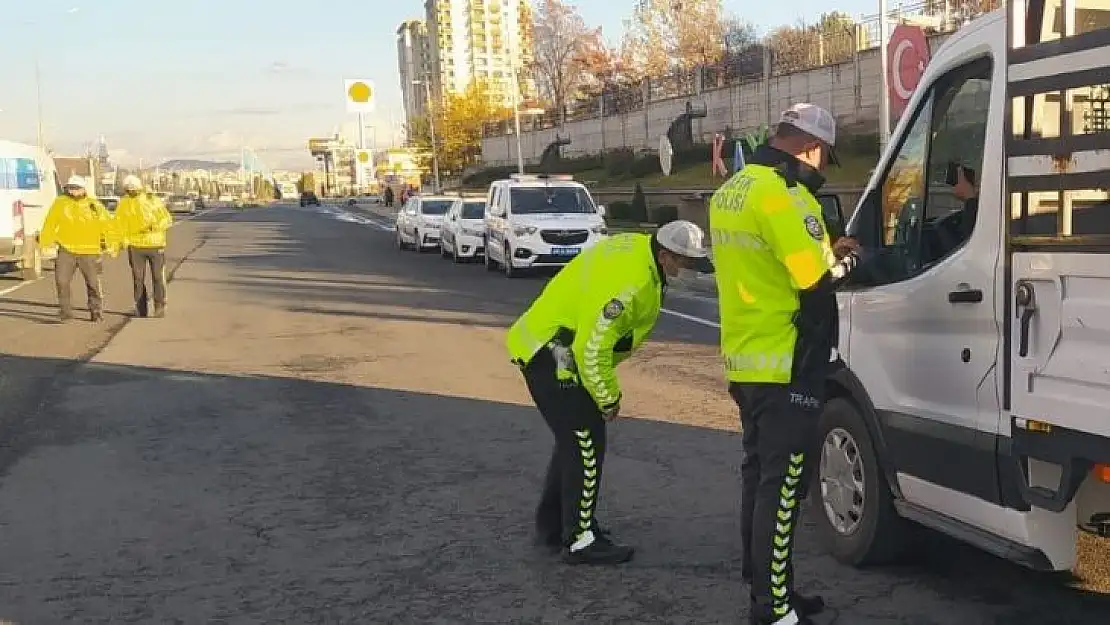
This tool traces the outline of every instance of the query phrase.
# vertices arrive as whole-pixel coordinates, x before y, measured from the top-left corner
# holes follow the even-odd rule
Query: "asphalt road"
[[[567,568],[529,545],[532,508],[551,442],[503,348],[503,329],[542,287],[542,279],[509,280],[476,266],[456,267],[432,254],[397,252],[380,216],[281,206],[241,211],[218,210],[174,228],[171,255],[185,260],[175,272],[167,319],[127,321],[118,313],[106,324],[53,325],[49,283],[35,283],[0,298],[4,417],[0,425],[0,619],[27,625],[61,623],[556,623],[744,624],[746,590],[737,571],[738,419],[721,383],[712,321],[691,321],[708,303],[675,297],[651,344],[621,369],[629,416],[613,426],[600,515],[619,538],[640,546],[637,560],[622,569]],[[822,553],[807,525],[798,540],[799,586],[825,595],[833,607],[822,623],[929,625],[1105,623],[1110,602],[938,537],[922,535],[924,557],[912,565],[863,572],[841,567]],[[128,311],[124,263],[119,260],[106,268],[113,313]]]

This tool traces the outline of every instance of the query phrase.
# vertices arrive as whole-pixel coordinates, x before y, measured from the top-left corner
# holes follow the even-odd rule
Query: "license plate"
[[[551,251],[552,255],[563,256],[572,256],[577,254],[580,252],[580,248],[576,247],[553,247]]]

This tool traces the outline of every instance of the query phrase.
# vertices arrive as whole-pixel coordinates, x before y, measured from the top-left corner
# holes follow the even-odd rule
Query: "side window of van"
[[[978,213],[979,172],[983,160],[989,108],[992,64],[991,59],[980,59],[948,73],[931,86],[929,94],[913,113],[914,117],[876,195],[867,199],[871,208],[864,215],[871,223],[859,224],[872,235],[863,239],[877,244],[879,255],[866,273],[866,283],[874,285],[895,283],[912,278],[964,246],[971,237]]]
[[[0,189],[8,190],[35,191],[39,190],[42,184],[40,171],[35,161],[27,158],[0,158]]]

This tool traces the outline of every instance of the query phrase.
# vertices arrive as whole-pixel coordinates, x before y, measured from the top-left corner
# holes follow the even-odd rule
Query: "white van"
[[[488,192],[485,215],[484,256],[486,268],[492,272],[501,266],[506,277],[515,277],[527,269],[545,267],[561,267],[585,249],[595,244],[607,235],[603,206],[597,206],[586,188],[567,175],[527,175],[513,174],[509,180],[494,181]]]
[[[35,146],[0,140],[0,265],[21,272],[23,279],[36,279],[41,273],[42,253],[34,243],[44,223],[47,211],[60,192],[60,188],[53,159],[41,149]]]
[[[1107,81],[1110,76],[1110,10],[1105,0],[1077,0],[1060,5],[1042,0],[1015,0],[1006,8],[976,20],[956,33],[934,54],[846,230],[862,244],[864,258],[839,291],[841,360],[828,383],[829,400],[820,423],[821,444],[813,491],[817,524],[834,556],[857,565],[889,559],[913,541],[901,530],[909,522],[927,526],[1037,570],[1067,570],[1076,562],[1077,530],[1110,536],[1110,148]]]

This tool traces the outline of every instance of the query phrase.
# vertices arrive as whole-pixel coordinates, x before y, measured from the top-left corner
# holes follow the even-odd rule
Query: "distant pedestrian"
[[[394,203],[394,193],[391,186],[386,186],[383,196],[383,200],[386,207],[392,207]]]
[[[139,177],[129,176],[122,181],[125,193],[116,210],[116,219],[128,250],[128,257],[132,272],[136,315],[140,317],[148,317],[149,303],[145,272],[150,268],[155,317],[164,317],[167,294],[167,283],[165,271],[166,259],[167,232],[173,222],[172,216],[158,197],[145,191]]]
[[[85,282],[91,322],[103,321],[103,292],[100,277],[102,256],[105,251],[114,257],[119,253],[121,241],[112,216],[103,205],[87,193],[87,182],[83,177],[75,175],[68,179],[63,189],[64,193],[56,199],[49,209],[39,239],[42,249],[58,244],[58,254],[55,263],[55,276],[60,320],[64,322],[73,318],[71,285],[74,276],[79,270]]]

